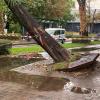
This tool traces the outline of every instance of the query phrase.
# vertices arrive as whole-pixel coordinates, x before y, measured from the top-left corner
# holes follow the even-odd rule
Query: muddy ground
[[[100,55],[97,60],[96,64],[95,64],[89,67],[91,68],[81,70],[74,72],[49,72],[45,74],[46,75],[40,73],[41,71],[36,74],[37,73],[33,73],[34,67],[32,64],[31,67],[27,66],[26,67],[28,71],[24,68],[19,66],[18,62],[14,62],[12,67],[7,66],[7,65],[3,63],[4,61],[1,62],[4,64],[3,66],[0,64],[0,100],[76,100],[100,100]],[[16,67],[18,67],[20,68],[20,72],[17,71],[11,70],[15,68],[16,70]],[[93,52],[100,53],[100,50],[95,50],[97,51],[93,51]],[[23,65],[24,67],[24,63],[20,63],[22,67]],[[42,64],[38,65],[40,68]],[[28,64],[33,63],[31,62],[29,63],[25,63]],[[44,70],[46,66],[44,64]],[[23,72],[21,72],[22,68],[23,68]],[[12,66],[12,61],[10,63]],[[15,66],[14,65],[15,64],[17,64],[17,66]],[[7,67],[2,68],[5,65],[5,66]],[[41,70],[43,70],[42,68]],[[37,71],[36,69],[35,71]],[[27,72],[24,72],[25,71]]]

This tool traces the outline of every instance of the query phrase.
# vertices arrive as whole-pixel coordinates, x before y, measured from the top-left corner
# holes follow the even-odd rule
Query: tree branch
[[[85,5],[86,1],[87,0],[77,0],[78,4],[81,5]]]

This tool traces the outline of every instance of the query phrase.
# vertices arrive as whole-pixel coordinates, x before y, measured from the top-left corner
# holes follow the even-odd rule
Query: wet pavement
[[[84,79],[82,76],[79,78],[75,78],[71,81],[67,80],[68,79],[64,80],[66,79],[57,80],[57,78],[53,79],[53,80],[50,78],[48,78],[48,80],[43,82],[43,84],[41,84],[39,88],[35,89],[33,87],[23,84],[21,84],[13,82],[8,82],[0,81],[0,100],[76,100],[74,99],[81,100],[100,100],[100,88],[99,90],[100,81],[100,79],[98,83],[98,79],[94,80],[95,79],[90,79],[90,81],[88,77]]]

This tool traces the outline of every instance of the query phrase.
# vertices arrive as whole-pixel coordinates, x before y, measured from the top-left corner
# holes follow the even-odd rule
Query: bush
[[[0,39],[4,39],[13,40],[18,40],[22,37],[18,35],[6,34],[0,34]]]
[[[12,46],[12,43],[10,41],[6,40],[4,40],[0,39],[0,55],[2,55],[9,54],[9,50]]]
[[[10,33],[14,31],[16,33],[21,33],[22,32],[22,28],[20,24],[19,23],[19,22],[11,20],[9,21],[9,25],[8,32]]]
[[[67,32],[66,30],[65,34],[66,38],[68,38],[79,37],[80,36],[78,32]]]
[[[86,38],[73,38],[72,41],[72,43],[90,43],[92,41],[90,39]]]

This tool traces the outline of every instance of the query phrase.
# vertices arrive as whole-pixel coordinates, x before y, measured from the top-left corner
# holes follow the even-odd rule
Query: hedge
[[[12,43],[10,41],[2,39],[0,39],[0,55],[2,55],[9,54],[9,50],[12,46]]]
[[[87,38],[73,38],[72,41],[72,43],[90,43],[91,41],[91,39]]]
[[[0,39],[4,39],[13,40],[18,40],[22,37],[18,35],[6,34],[0,34]]]

